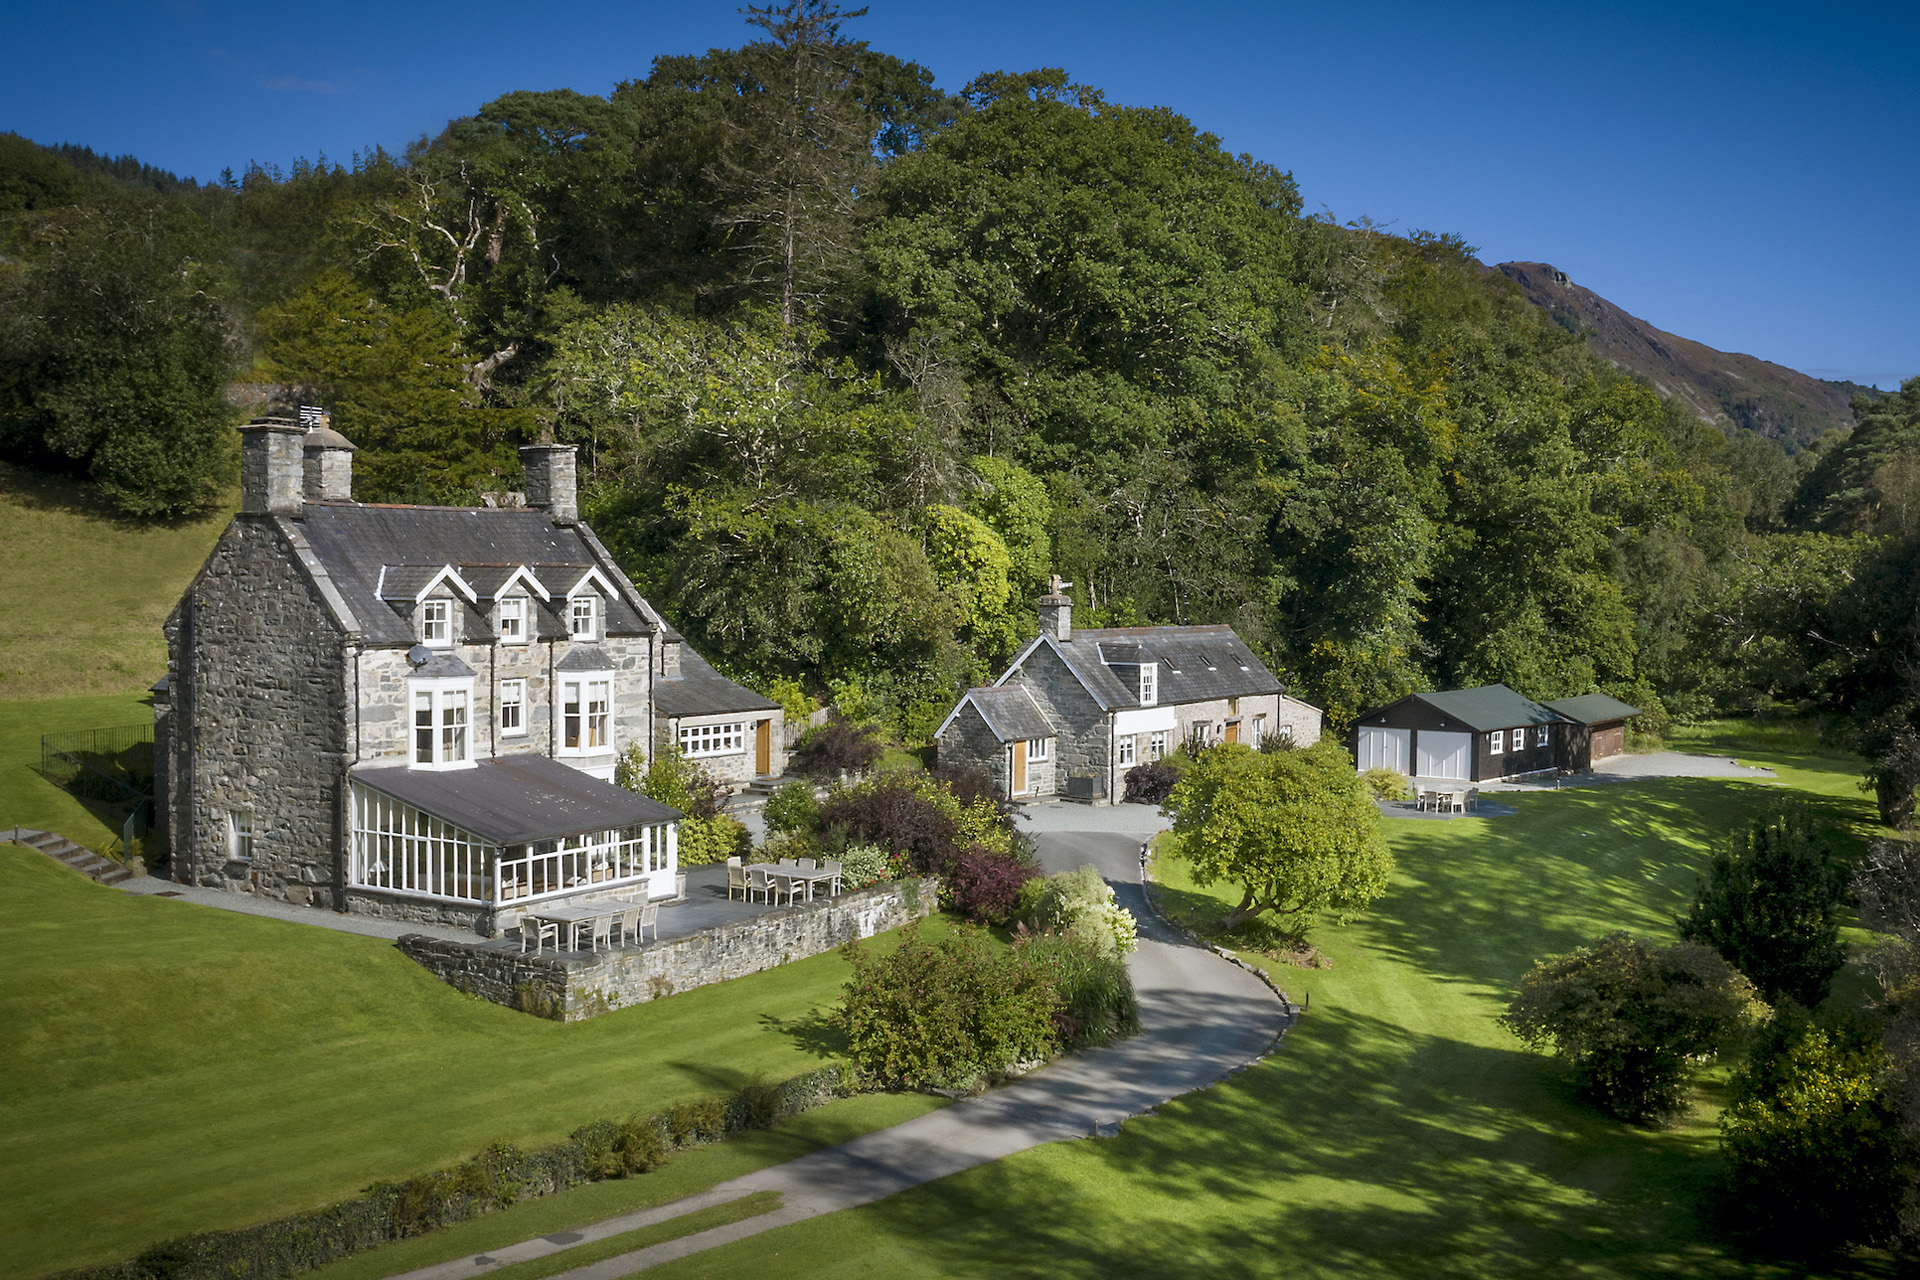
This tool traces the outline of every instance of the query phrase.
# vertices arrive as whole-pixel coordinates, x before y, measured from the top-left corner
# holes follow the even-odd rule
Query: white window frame
[[[678,728],[677,740],[683,755],[689,758],[703,758],[727,755],[746,754],[746,722],[695,725],[683,725]]]
[[[606,754],[614,751],[613,734],[613,673],[607,672],[568,673],[558,683],[560,733],[558,755],[585,756]],[[597,690],[604,695],[604,701],[596,703],[594,695]]]
[[[1164,758],[1166,754],[1167,740],[1166,730],[1153,731],[1149,736],[1148,756],[1149,760],[1159,760]]]
[[[410,680],[407,701],[407,757],[411,768],[430,770],[474,768],[473,679],[467,678]],[[422,730],[426,731],[424,759]],[[424,721],[420,715],[424,707],[428,714]]]
[[[600,601],[598,595],[584,594],[570,597],[568,603],[568,619],[569,639],[578,642],[591,642],[599,639]]]
[[[503,679],[500,684],[498,715],[500,732],[503,737],[518,737],[527,734],[527,680],[523,678]]]
[[[528,599],[523,596],[512,596],[498,601],[496,631],[500,643],[512,645],[523,645],[529,642],[527,621],[529,616]]]
[[[431,648],[450,648],[453,644],[452,601],[448,599],[431,599],[420,602],[420,641]]]
[[[1492,731],[1489,735],[1489,750],[1491,755],[1498,756],[1504,754],[1505,731]]]
[[[1139,701],[1142,706],[1157,705],[1157,663],[1147,662],[1139,666]]]
[[[1252,722],[1252,745],[1257,749],[1265,740],[1267,733],[1266,723],[1268,717],[1264,714],[1254,715]]]
[[[255,855],[255,836],[252,811],[236,810],[228,814],[228,832],[229,854],[231,859],[251,862]]]
[[[1049,760],[1050,749],[1049,751],[1050,738],[1043,737],[1027,741],[1027,757],[1029,762]]]
[[[1536,747],[1545,747],[1550,744],[1551,736],[1550,726],[1544,725],[1538,727]]]
[[[1115,746],[1116,766],[1130,766],[1136,763],[1137,757],[1137,740],[1136,735],[1126,734],[1117,737]]]

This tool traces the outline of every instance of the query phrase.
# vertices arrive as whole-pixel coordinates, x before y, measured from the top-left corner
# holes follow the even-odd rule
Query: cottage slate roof
[[[1474,731],[1485,731],[1554,722],[1560,718],[1545,706],[1524,697],[1503,683],[1471,689],[1414,693],[1410,696],[1444,712]]]
[[[1543,704],[1570,721],[1588,725],[1629,718],[1640,714],[1640,709],[1604,694],[1591,694],[1570,698],[1549,701]]]
[[[1103,649],[1109,658],[1124,665],[1157,662],[1157,706],[1286,692],[1285,688],[1229,626],[1222,625],[1088,629],[1074,628],[1070,642],[1052,642],[1054,648],[1104,711],[1139,706],[1138,687],[1118,678],[1103,660]],[[1130,654],[1123,662],[1116,653]]]
[[[1056,731],[1023,685],[973,688],[964,697],[975,706],[990,730],[1001,743],[1055,737]]]
[[[379,597],[382,568],[451,565],[528,566],[558,598],[552,605],[534,599],[528,622],[531,638],[566,638],[565,592],[599,562],[584,527],[557,524],[543,510],[427,507],[339,503],[307,503],[297,527],[370,644],[409,645],[416,639],[413,622]],[[614,635],[643,634],[654,630],[651,622],[619,592],[606,601],[605,632]],[[462,634],[474,639],[492,634],[486,614],[460,599],[465,614]]]
[[[427,661],[413,668],[413,675],[428,678],[473,678],[476,674],[475,670],[452,652],[434,651]]]
[[[723,676],[689,647],[682,643],[678,677],[656,679],[653,689],[655,714],[674,718],[742,712],[779,710],[780,704]]]
[[[596,645],[575,647],[555,664],[555,669],[561,671],[605,672],[613,669],[614,662],[607,650]]]
[[[684,816],[678,811],[536,753],[482,760],[472,769],[434,770],[393,767],[359,770],[351,778],[502,846],[547,840],[589,832],[674,821]]]

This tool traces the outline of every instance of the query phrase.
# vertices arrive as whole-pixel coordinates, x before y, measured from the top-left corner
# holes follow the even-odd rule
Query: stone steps
[[[16,827],[4,835],[5,839],[43,853],[101,884],[114,885],[133,878],[134,872],[126,866],[92,851],[56,833]]]

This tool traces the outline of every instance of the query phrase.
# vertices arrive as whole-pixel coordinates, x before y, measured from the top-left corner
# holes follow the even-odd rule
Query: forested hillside
[[[824,0],[798,0],[752,21],[741,47],[664,59],[607,94],[508,92],[406,151],[243,171],[202,187],[125,162],[0,137],[0,428],[9,456],[90,476],[129,515],[167,519],[203,506],[231,471],[231,379],[327,406],[355,442],[361,498],[464,503],[520,486],[515,446],[546,435],[581,444],[589,516],[637,581],[720,665],[752,682],[792,678],[914,738],[930,730],[964,681],[983,679],[1033,625],[1029,602],[1050,570],[1064,574],[1087,622],[1231,622],[1335,722],[1411,687],[1503,681],[1535,698],[1606,689],[1663,716],[1796,703],[1851,713],[1882,742],[1911,731],[1911,541],[1920,530],[1920,385],[1866,410],[1859,429],[1791,459],[1770,441],[1724,433],[1603,363],[1453,234],[1396,235],[1308,216],[1289,172],[1233,153],[1169,108],[1120,105],[1058,71],[982,74],[954,95],[919,67],[865,46]]]

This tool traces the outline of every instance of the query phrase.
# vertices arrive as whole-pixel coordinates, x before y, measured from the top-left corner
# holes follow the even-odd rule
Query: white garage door
[[[1358,734],[1358,768],[1362,771],[1378,767],[1391,769],[1404,775],[1408,770],[1410,731],[1406,729],[1397,729],[1377,727],[1361,727]]]
[[[1418,777],[1427,778],[1464,780],[1469,778],[1470,753],[1472,749],[1473,735],[1469,733],[1452,733],[1422,730],[1418,739]]]

